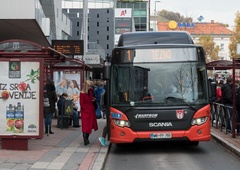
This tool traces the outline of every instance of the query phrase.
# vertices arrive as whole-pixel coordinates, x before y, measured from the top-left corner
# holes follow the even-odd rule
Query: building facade
[[[182,23],[174,21],[162,22],[158,22],[158,31],[170,30],[177,31],[186,31],[190,33],[194,41],[194,42],[198,42],[199,38],[200,37],[204,35],[209,35],[213,40],[220,48],[219,57],[223,60],[230,60],[229,51],[229,50],[228,46],[230,41],[230,37],[232,36],[232,31],[218,23],[215,23],[213,19],[211,22],[207,23],[208,22],[203,23],[199,22],[193,23]]]
[[[149,31],[149,1],[147,0],[117,0],[116,7],[117,8],[128,8],[132,9],[133,17],[134,24],[136,32],[137,31]]]

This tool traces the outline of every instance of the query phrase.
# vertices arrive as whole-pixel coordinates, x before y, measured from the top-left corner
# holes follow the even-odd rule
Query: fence
[[[233,107],[224,105],[224,104],[219,103],[215,102],[212,102],[211,107],[211,121],[212,127],[220,128],[221,132],[222,131],[224,130],[226,134],[228,133],[232,133],[232,137],[235,138],[237,134],[239,137],[240,133],[239,134],[240,127],[240,113],[234,112],[237,114],[233,114]]]

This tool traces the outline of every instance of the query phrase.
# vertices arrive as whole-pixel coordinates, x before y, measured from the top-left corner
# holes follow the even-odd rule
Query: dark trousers
[[[44,117],[45,121],[44,119],[45,123],[45,129],[48,129],[48,127],[51,128],[52,122],[53,113],[47,113],[49,114],[45,114],[45,119]]]
[[[75,126],[79,125],[79,116],[77,111],[73,110],[73,126]]]

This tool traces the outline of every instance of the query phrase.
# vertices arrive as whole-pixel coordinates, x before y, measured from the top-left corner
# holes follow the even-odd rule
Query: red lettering
[[[126,14],[124,10],[122,10],[120,16],[125,16],[125,14]]]

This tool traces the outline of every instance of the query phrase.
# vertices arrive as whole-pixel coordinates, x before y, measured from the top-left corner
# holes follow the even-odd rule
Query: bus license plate
[[[151,135],[150,133],[150,138],[153,139],[163,139],[172,138],[172,133],[156,133],[158,134],[153,133]]]

